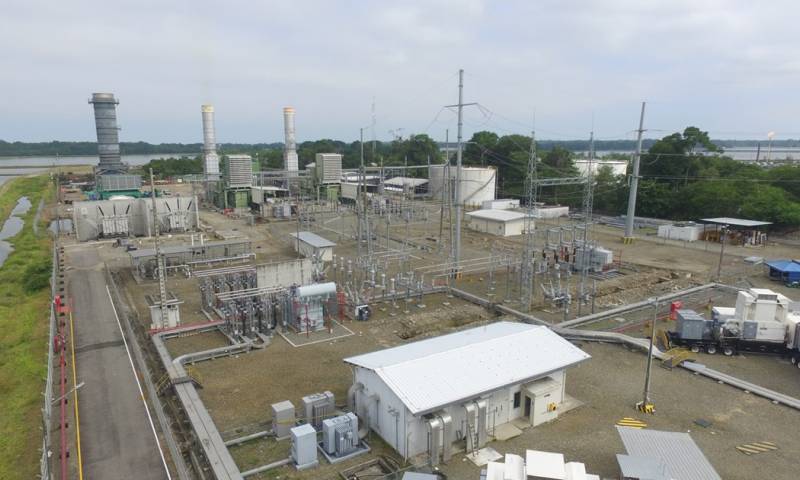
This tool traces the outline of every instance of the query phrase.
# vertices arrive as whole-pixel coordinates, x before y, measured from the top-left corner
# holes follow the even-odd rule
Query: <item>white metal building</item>
[[[312,232],[305,231],[297,233],[291,233],[292,242],[296,251],[308,259],[318,255],[322,261],[332,261],[333,257],[333,248],[336,244]]]
[[[682,222],[678,223],[658,226],[657,236],[664,238],[686,241],[699,241],[704,230],[704,226],[693,222]]]
[[[520,235],[524,232],[526,213],[508,210],[477,210],[477,211],[465,213],[469,219],[469,227],[474,230],[500,236],[509,236]],[[531,228],[533,225],[533,220],[531,220]]]
[[[607,166],[611,168],[614,175],[625,175],[627,171],[628,161],[624,160],[616,160],[594,159],[592,162],[592,172],[596,175],[602,167]],[[579,171],[582,176],[587,176],[589,169],[589,159],[578,159],[574,161],[575,166]]]
[[[564,403],[565,369],[591,357],[546,327],[513,322],[498,322],[487,325],[345,359],[354,370],[354,383],[348,393],[348,403],[366,427],[370,428],[406,459],[427,452],[433,464],[450,459],[453,442],[466,439],[468,448],[481,448],[496,427],[518,418],[528,418],[531,425],[536,425],[555,419]]]
[[[520,207],[520,201],[517,199],[497,199],[493,200],[487,200],[482,203],[482,209],[487,210],[505,210],[512,209]]]

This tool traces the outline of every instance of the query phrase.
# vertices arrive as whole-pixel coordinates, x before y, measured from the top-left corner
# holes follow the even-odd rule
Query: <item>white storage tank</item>
[[[495,200],[497,175],[495,169],[491,167],[462,167],[460,197],[457,201],[469,207],[481,207],[484,201]],[[447,170],[445,165],[432,165],[430,169],[430,181],[429,185],[431,194],[434,199],[441,198],[446,182]],[[451,165],[450,172],[451,179],[454,183],[457,173],[457,169]]]

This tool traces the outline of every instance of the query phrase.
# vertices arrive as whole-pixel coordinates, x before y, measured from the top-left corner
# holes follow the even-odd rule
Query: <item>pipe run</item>
[[[248,477],[260,473],[282,466],[292,463],[291,457],[268,464],[258,467],[242,472],[242,477]]]

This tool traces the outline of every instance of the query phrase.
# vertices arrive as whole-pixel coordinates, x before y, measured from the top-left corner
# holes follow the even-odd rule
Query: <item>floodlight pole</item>
[[[656,334],[656,328],[659,300],[657,296],[653,301],[654,309],[650,339],[648,353],[644,391],[643,397],[643,401],[637,405],[637,408],[644,413],[654,413],[654,406],[650,400],[650,394],[651,372],[654,346],[654,342]]]
[[[721,244],[720,253],[716,277],[716,281],[720,283],[721,277],[721,272],[724,255],[724,250],[727,231],[728,225],[723,225],[720,229],[720,240]]]

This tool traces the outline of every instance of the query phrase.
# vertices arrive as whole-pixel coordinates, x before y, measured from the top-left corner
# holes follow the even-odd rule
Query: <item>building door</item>
[[[531,399],[530,397],[526,395],[525,397],[524,410],[524,416],[526,417],[530,417],[531,413]]]

